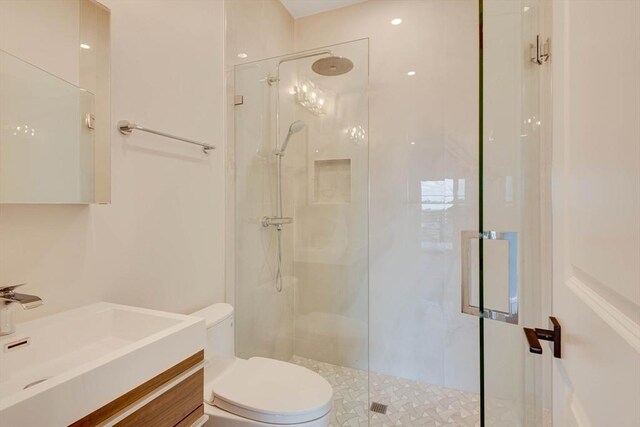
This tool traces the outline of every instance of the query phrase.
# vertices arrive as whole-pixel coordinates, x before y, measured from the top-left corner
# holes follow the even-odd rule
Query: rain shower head
[[[306,126],[305,122],[301,120],[296,120],[290,125],[288,133],[280,149],[277,153],[278,155],[283,156],[288,144],[290,139],[292,135],[299,132],[303,130]]]
[[[319,59],[312,64],[312,70],[318,74],[326,76],[337,76],[345,74],[352,70],[354,66],[353,62],[349,59],[344,57],[335,56],[331,56]]]

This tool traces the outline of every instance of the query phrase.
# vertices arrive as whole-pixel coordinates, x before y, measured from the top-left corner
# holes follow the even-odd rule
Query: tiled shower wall
[[[234,81],[234,65],[286,54],[293,51],[293,18],[278,0],[225,0],[225,27],[226,127],[227,152],[226,165],[227,174],[226,215],[226,301],[236,304],[236,354],[242,358],[259,355],[287,359],[293,355],[293,290],[292,233],[283,233],[285,286],[282,293],[276,293],[273,280],[275,274],[276,234],[273,228],[265,229],[260,226],[261,216],[275,214],[275,156],[271,153],[275,146],[274,105],[275,93],[263,79],[271,70],[255,69],[238,82]],[[243,105],[234,107],[234,97],[236,93],[245,97]],[[291,212],[291,200],[287,200],[286,211]],[[240,120],[236,123],[233,116],[237,113]],[[289,187],[285,186],[283,193],[289,193]],[[236,145],[235,139],[243,142]]]
[[[438,0],[377,1],[371,0],[348,7],[297,19],[295,23],[295,50],[299,51],[361,38],[370,38],[369,122],[369,358],[371,371],[464,390],[477,390],[478,372],[478,339],[477,320],[460,312],[460,230],[476,230],[477,200],[477,2],[473,0],[448,1]],[[311,302],[304,311],[315,312],[321,301],[304,297],[318,293],[317,287],[331,281],[332,270],[318,264],[314,270],[313,280],[303,286],[297,299]],[[333,312],[338,314],[349,307],[346,293],[334,292]],[[340,355],[334,355],[329,362],[349,366],[348,360],[340,361]],[[400,17],[402,25],[392,26],[390,20]],[[307,315],[298,306],[297,318]],[[296,273],[301,268],[296,260]]]
[[[257,328],[237,331],[251,343],[285,325],[295,328],[281,334],[293,333],[290,352],[317,359],[335,364],[363,368],[357,362],[368,355],[371,371],[458,389],[477,391],[478,371],[478,320],[460,313],[459,231],[477,229],[477,2],[473,0],[447,1],[443,0],[367,1],[356,5],[298,19],[281,18],[282,7],[277,0],[233,1],[227,3],[227,76],[234,74],[229,65],[364,38],[369,38],[369,124],[368,128],[369,206],[368,230],[359,241],[369,238],[368,261],[346,269],[337,259],[348,260],[338,238],[367,223],[348,220],[335,205],[317,206],[312,214],[306,192],[315,190],[317,183],[307,179],[288,181],[284,194],[294,195],[296,207],[293,265],[287,266],[294,282],[294,296],[257,298],[240,313],[240,301],[235,297],[239,316],[250,316]],[[294,145],[285,173],[315,177],[315,126],[309,126],[292,144],[305,144],[306,154]],[[233,269],[227,271],[227,300],[232,301],[239,288],[252,286],[273,292],[266,284],[238,282],[235,277],[238,259]],[[324,242],[326,254],[334,253],[337,257],[306,256],[309,241]],[[262,263],[274,256],[258,246],[241,262]],[[364,311],[361,328],[368,331],[368,338],[355,324],[346,326],[338,321]],[[327,345],[306,333],[312,329],[325,336]],[[365,354],[357,357],[347,348],[364,348]],[[388,22],[397,17],[404,19],[401,26],[393,26]],[[291,313],[279,305],[293,302]],[[357,277],[365,280],[360,287],[352,285]],[[238,60],[237,53],[249,53],[249,58]],[[348,156],[317,157],[317,159],[340,159]],[[289,123],[283,118],[281,125],[284,133]],[[244,45],[237,33],[245,31]],[[313,319],[314,328],[303,328]],[[236,161],[229,156],[230,170]],[[307,68],[311,61],[299,65]]]
[[[296,106],[288,120],[303,119],[307,124],[306,141],[306,155],[294,166],[292,180],[295,198],[294,274],[296,279],[294,320],[295,324],[295,354],[361,370],[368,370],[369,280],[369,234],[368,223],[369,193],[368,80],[368,40],[364,39],[330,47],[334,56],[350,58],[354,65],[352,71],[339,76],[322,76],[312,71],[312,65],[319,57],[296,60],[295,66],[298,82],[311,81],[326,99],[326,113],[317,115],[300,105]],[[286,91],[282,103],[296,104],[294,97]]]

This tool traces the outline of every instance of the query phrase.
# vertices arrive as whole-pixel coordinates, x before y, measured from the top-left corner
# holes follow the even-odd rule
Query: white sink
[[[14,334],[0,338],[0,426],[66,426],[88,414],[203,349],[205,344],[205,324],[203,319],[170,313],[106,303],[99,303],[19,324]]]

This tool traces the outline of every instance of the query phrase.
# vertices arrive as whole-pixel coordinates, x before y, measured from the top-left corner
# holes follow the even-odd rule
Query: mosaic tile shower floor
[[[323,376],[334,387],[334,405],[331,426],[395,426],[399,425],[417,427],[479,427],[480,408],[479,403],[479,395],[385,375],[372,372],[370,377],[372,401],[388,405],[386,415],[370,412],[369,408],[367,372],[351,368],[338,366],[305,358],[294,356],[292,362],[306,367]],[[370,425],[368,421],[368,415],[371,415]]]

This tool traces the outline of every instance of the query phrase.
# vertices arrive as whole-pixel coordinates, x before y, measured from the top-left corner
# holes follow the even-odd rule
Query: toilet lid
[[[255,357],[237,364],[211,383],[213,395],[213,404],[221,409],[239,416],[257,421],[276,424],[290,424],[301,423],[321,418],[331,410],[333,391],[329,383],[318,374],[304,367],[268,358]]]

